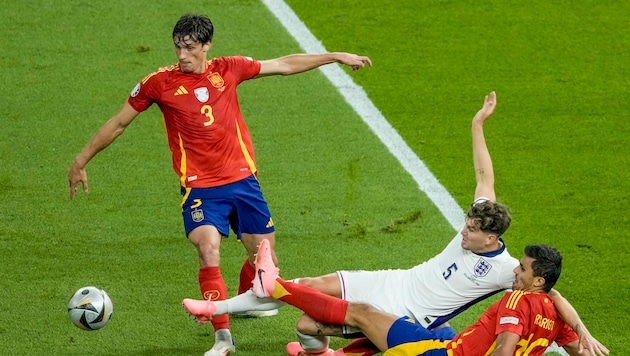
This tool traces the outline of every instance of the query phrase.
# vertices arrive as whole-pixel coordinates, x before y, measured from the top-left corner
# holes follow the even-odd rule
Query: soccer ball
[[[99,329],[103,327],[110,321],[113,311],[113,305],[111,300],[107,293],[103,290],[92,286],[88,286],[79,289],[73,294],[68,303],[68,311],[70,319],[74,325],[82,329],[90,331]]]

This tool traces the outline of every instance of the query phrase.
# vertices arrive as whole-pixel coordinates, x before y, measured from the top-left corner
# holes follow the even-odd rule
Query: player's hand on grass
[[[609,351],[607,348],[591,335],[589,331],[584,327],[577,332],[579,337],[579,341],[578,352],[585,355],[591,355],[602,356],[609,355]],[[583,352],[586,350],[587,352]]]
[[[70,199],[72,200],[77,189],[80,182],[85,193],[89,192],[88,191],[87,175],[84,168],[78,166],[75,161],[71,167],[68,173],[68,177],[70,188]]]

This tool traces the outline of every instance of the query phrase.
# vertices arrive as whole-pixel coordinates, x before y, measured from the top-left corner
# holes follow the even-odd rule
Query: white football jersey
[[[424,263],[406,270],[358,271],[342,271],[338,272],[342,287],[342,297],[348,301],[369,303],[378,309],[400,316],[410,316],[427,328],[435,327],[447,321],[473,304],[503,290],[511,288],[514,280],[514,269],[520,262],[509,254],[504,242],[500,239],[502,247],[495,251],[477,254],[461,247],[462,236],[459,232],[442,252]]]

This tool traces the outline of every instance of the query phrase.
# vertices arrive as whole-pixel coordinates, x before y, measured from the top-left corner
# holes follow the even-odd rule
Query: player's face
[[[203,73],[205,70],[206,56],[211,44],[207,43],[203,44],[195,41],[187,35],[182,39],[174,39],[175,51],[182,71],[188,73]]]
[[[520,264],[514,269],[515,277],[512,287],[513,290],[517,290],[532,291],[537,290],[536,285],[539,281],[540,277],[535,277],[533,271],[532,267],[532,263],[536,260],[528,256],[524,256],[520,261]]]
[[[494,246],[492,244],[491,234],[485,232],[480,229],[475,221],[471,219],[466,219],[465,225],[461,231],[462,239],[461,245],[463,249],[469,250],[473,252],[486,252],[492,250]]]

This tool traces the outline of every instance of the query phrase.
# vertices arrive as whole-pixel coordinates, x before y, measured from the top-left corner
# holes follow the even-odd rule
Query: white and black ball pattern
[[[69,316],[74,325],[82,329],[90,331],[99,329],[105,326],[111,318],[113,311],[113,305],[109,295],[103,290],[92,286],[88,286],[79,289],[73,294],[68,303],[68,310]]]

